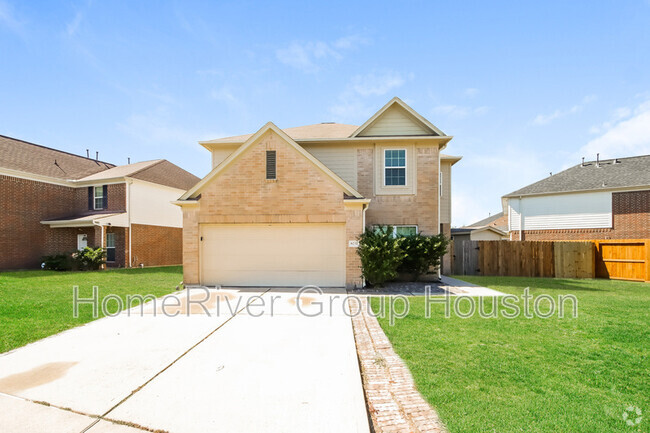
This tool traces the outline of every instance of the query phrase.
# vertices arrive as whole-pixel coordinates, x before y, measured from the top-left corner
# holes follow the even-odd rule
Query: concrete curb
[[[357,312],[359,307],[362,313],[353,315],[352,321],[367,405],[374,432],[379,433],[447,433],[447,429],[440,420],[437,413],[429,405],[417,390],[411,375],[406,365],[396,353],[375,317],[368,313],[368,301],[366,297],[351,299],[351,310]]]

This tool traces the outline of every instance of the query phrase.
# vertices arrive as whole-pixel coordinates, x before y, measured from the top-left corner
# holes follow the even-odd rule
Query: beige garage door
[[[345,286],[345,224],[220,224],[220,225],[201,225],[201,268],[202,284],[207,285],[238,286],[293,286],[316,285],[324,287],[338,287]]]

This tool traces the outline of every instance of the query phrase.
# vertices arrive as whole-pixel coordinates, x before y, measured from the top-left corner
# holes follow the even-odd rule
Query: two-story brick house
[[[504,211],[508,218],[510,240],[579,240],[602,239],[645,239],[650,237],[650,155],[605,160],[585,161],[502,197]]]
[[[188,284],[243,286],[300,286],[311,284],[336,287],[361,285],[360,266],[356,240],[366,227],[376,225],[393,225],[398,234],[422,233],[431,235],[443,232],[449,235],[451,219],[450,193],[451,166],[461,158],[440,155],[452,137],[445,134],[399,99],[394,98],[361,126],[325,123],[282,130],[270,122],[253,134],[201,142],[212,154],[212,171],[176,202],[183,210],[184,282]]]
[[[171,203],[200,179],[166,160],[156,160],[118,166],[94,159],[79,156],[16,139],[0,135],[0,269],[38,268],[44,255],[68,253],[86,246],[106,248],[108,266],[120,267],[177,264],[182,263],[182,213]]]

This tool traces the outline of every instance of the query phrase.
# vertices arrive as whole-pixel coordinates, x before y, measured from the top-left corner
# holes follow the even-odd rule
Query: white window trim
[[[94,186],[93,189],[93,209],[96,210],[100,210],[104,209],[103,204],[104,197],[103,192],[103,185],[101,186]],[[99,207],[97,207],[97,201],[98,197],[102,199],[102,205]],[[102,191],[101,196],[97,196],[97,190],[98,188]]]
[[[405,148],[383,148],[383,161],[382,165],[383,165],[382,175],[383,187],[388,188],[403,188],[408,186],[408,150]],[[386,185],[386,168],[403,168],[401,167],[386,167],[386,152],[394,150],[403,150],[405,154],[404,162],[405,178],[405,185]]]

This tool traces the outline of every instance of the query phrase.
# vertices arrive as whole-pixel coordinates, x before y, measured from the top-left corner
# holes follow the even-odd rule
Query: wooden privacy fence
[[[460,247],[454,250],[453,273],[460,275],[509,276],[572,278],[603,278],[642,281],[650,281],[650,239],[635,240],[554,241],[463,241]]]

